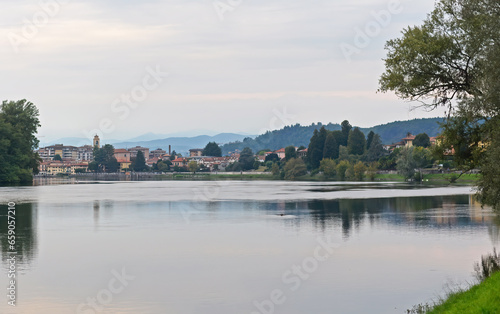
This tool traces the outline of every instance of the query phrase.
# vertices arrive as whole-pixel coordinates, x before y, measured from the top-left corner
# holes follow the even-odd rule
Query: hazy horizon
[[[347,119],[354,125],[371,126],[398,120],[442,116],[443,110],[428,112],[408,109],[413,105],[397,99],[395,95],[377,93],[378,79],[383,70],[384,44],[389,39],[398,37],[402,28],[420,23],[433,8],[434,0],[412,1],[327,1],[308,2],[292,0],[269,3],[264,1],[132,1],[48,1],[44,8],[36,2],[7,0],[3,5],[0,55],[3,59],[1,83],[4,88],[3,100],[29,99],[39,107],[42,125],[39,135],[46,138],[71,137],[84,137],[101,130],[103,138],[129,138],[150,132],[167,134],[187,132],[194,129],[251,134],[258,134],[287,125],[338,122]]]

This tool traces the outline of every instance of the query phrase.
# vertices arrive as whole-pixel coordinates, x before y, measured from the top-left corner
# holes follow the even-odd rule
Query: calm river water
[[[245,314],[402,313],[416,304],[430,301],[442,294],[447,285],[472,283],[474,262],[498,245],[500,223],[491,211],[472,201],[470,187],[418,187],[401,183],[359,184],[253,181],[190,182],[184,181],[141,182],[72,182],[77,184],[42,184],[37,186],[0,188],[0,239],[2,258],[0,287],[8,288],[9,257],[7,203],[16,202],[16,308],[9,306],[6,294],[0,305],[0,313],[156,313]]]

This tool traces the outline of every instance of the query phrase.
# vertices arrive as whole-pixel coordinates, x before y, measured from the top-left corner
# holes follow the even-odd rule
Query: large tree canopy
[[[202,154],[203,156],[220,157],[222,156],[222,152],[220,147],[219,146],[216,142],[209,142],[205,147]]]
[[[385,62],[386,69],[380,80],[380,92],[394,91],[401,99],[419,102],[427,108],[433,109],[441,105],[446,106],[448,111],[448,121],[444,126],[444,140],[445,148],[454,149],[456,161],[460,168],[466,170],[477,167],[482,170],[483,177],[480,184],[479,195],[484,204],[488,204],[500,209],[500,200],[494,193],[498,190],[492,186],[497,182],[499,173],[489,170],[497,166],[492,164],[497,153],[494,148],[500,145],[498,134],[500,115],[500,40],[500,2],[496,0],[440,0],[433,11],[421,26],[404,28],[401,38],[388,41],[386,45],[388,52]]]
[[[40,159],[34,151],[38,146],[39,142],[36,137],[37,131],[40,126],[39,117],[39,112],[34,104],[25,100],[18,101],[5,101],[1,104],[0,111],[0,183],[7,183],[30,182],[32,179],[32,172],[37,173]]]

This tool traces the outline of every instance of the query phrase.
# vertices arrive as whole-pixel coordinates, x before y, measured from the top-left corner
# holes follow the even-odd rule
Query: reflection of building
[[[469,198],[469,204],[470,210],[471,220],[476,222],[478,223],[482,223],[486,221],[491,221],[491,212],[487,209],[484,208],[474,195],[470,195]]]

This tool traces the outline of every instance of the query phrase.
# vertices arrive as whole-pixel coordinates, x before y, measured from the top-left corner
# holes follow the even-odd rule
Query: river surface
[[[6,294],[0,303],[0,313],[77,313],[258,314],[404,313],[415,304],[436,300],[448,287],[473,282],[473,264],[499,244],[499,219],[487,208],[483,208],[472,199],[470,187],[447,187],[417,186],[404,183],[330,183],[254,181],[212,181],[74,182],[55,182],[26,187],[0,187],[0,239],[2,258],[0,287],[9,288],[8,274],[12,255],[16,257],[16,307],[9,306]],[[15,202],[16,238],[15,255],[9,250],[7,202]]]

